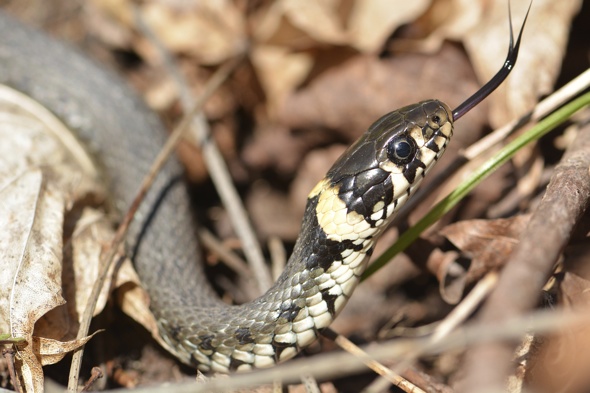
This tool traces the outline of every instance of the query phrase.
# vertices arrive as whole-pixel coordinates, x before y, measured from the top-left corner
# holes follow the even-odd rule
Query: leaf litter
[[[3,257],[3,268],[0,273],[0,332],[16,340],[17,354],[16,359],[17,369],[22,377],[26,391],[43,391],[43,375],[42,366],[58,362],[68,353],[85,344],[91,336],[76,341],[78,319],[86,303],[92,284],[96,279],[99,257],[106,240],[112,237],[112,228],[104,214],[95,210],[85,209],[78,222],[73,222],[71,213],[76,199],[101,198],[104,192],[97,178],[97,173],[83,151],[72,142],[71,135],[63,134],[65,127],[49,113],[18,93],[7,88],[0,88],[0,137],[3,141],[0,147],[0,194],[2,202],[0,206],[0,253]],[[120,275],[120,279],[139,282],[127,262],[120,270],[128,273]],[[103,292],[101,304],[97,312],[105,307],[110,283]],[[63,233],[68,225],[75,225],[70,237]]]
[[[323,172],[316,169],[330,164],[313,161],[331,154],[330,146],[350,142],[378,117],[392,109],[425,98],[440,98],[454,107],[499,68],[507,48],[507,11],[504,2],[452,0],[407,2],[344,0],[306,1],[261,1],[254,5],[238,1],[176,1],[154,0],[135,5],[130,1],[90,0],[89,11],[80,16],[86,33],[99,39],[103,49],[135,54],[142,65],[122,68],[133,84],[146,94],[151,93],[159,111],[171,122],[178,118],[177,94],[150,41],[138,32],[136,10],[185,70],[189,70],[189,81],[197,87],[213,68],[246,49],[249,60],[232,80],[228,93],[236,99],[217,98],[225,110],[213,121],[225,120],[225,138],[234,138],[225,152],[251,202],[261,234],[277,233],[275,218],[280,208],[293,210],[287,217],[301,216],[306,185]],[[486,124],[499,125],[531,108],[538,97],[549,92],[559,72],[572,19],[580,7],[581,1],[555,2],[535,0],[523,41],[518,65],[502,93],[495,93],[487,103],[457,125],[456,136],[448,156],[482,136]],[[402,328],[406,314],[409,327],[431,322],[439,303],[435,290],[417,296],[415,287],[429,287],[428,279],[414,270],[401,269],[406,273],[389,287],[382,275],[376,291],[362,299],[350,324],[370,319],[358,311],[372,299],[383,298],[382,307],[364,307],[372,312],[374,323],[357,323],[366,337],[392,315],[392,308],[407,311],[396,316]],[[469,282],[500,263],[518,233],[511,218],[507,221],[467,221],[442,230],[470,260]],[[84,237],[83,243],[94,243],[96,256],[108,235],[108,221],[95,212],[85,212],[83,222],[73,233]],[[482,196],[492,195],[491,204],[502,199],[505,190],[520,182],[507,169],[480,190]],[[146,312],[145,294],[139,292],[135,298],[120,297],[124,310],[138,309],[138,318],[151,332],[156,328]],[[274,203],[267,203],[259,187],[249,187],[262,173],[275,171],[281,185],[271,193]],[[463,218],[486,217],[485,207],[469,208],[479,198],[472,198],[454,214]],[[513,26],[519,26],[529,1],[512,0]],[[298,219],[290,218],[284,237],[292,240],[296,235]],[[74,330],[58,319],[50,323],[62,335]],[[245,110],[249,127],[241,126],[233,117]],[[67,207],[71,198],[63,195],[58,206]],[[391,242],[398,234],[394,229],[384,236]],[[214,228],[227,228],[227,222],[213,221]],[[534,194],[537,177],[525,189]],[[413,310],[410,306],[415,299],[424,312]],[[444,250],[437,258],[441,260],[453,255]],[[530,158],[522,158],[524,174]],[[190,168],[193,154],[184,155]],[[429,237],[435,246],[440,244],[434,235]],[[468,59],[457,44],[464,44]],[[386,294],[395,290],[394,302]],[[407,262],[395,261],[390,266],[402,265]],[[97,230],[87,222],[100,223]],[[505,250],[494,255],[495,246]],[[45,191],[43,180],[37,189]],[[90,272],[84,282],[92,282]],[[136,282],[131,271],[129,282]],[[346,310],[340,320],[348,319]],[[85,256],[87,251],[73,251]]]

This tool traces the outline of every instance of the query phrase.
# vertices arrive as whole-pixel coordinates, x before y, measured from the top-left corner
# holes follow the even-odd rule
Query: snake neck
[[[380,218],[374,212],[372,220],[362,220],[342,206],[332,184],[324,179],[308,199],[300,234],[285,270],[276,282],[263,296],[249,303],[236,306],[225,305],[217,301],[205,305],[195,304],[186,296],[181,303],[158,308],[163,310],[159,316],[160,331],[166,333],[164,339],[177,355],[186,363],[194,365],[203,371],[225,372],[270,366],[293,357],[302,349],[316,340],[321,330],[330,325],[346,304],[358,284],[374,248],[375,241],[390,221],[397,206],[393,202],[387,206],[381,203]],[[338,235],[338,228],[328,228],[322,224],[326,215],[330,216],[330,222],[347,222],[342,228],[349,227],[351,231],[343,229]]]

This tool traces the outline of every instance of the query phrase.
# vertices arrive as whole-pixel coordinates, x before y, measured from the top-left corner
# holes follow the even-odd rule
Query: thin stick
[[[223,244],[219,239],[206,229],[199,229],[198,232],[199,239],[204,247],[208,249],[221,260],[224,264],[247,280],[252,279],[253,275],[245,261]]]
[[[347,352],[355,356],[374,372],[386,379],[393,385],[398,387],[408,393],[425,393],[425,391],[416,386],[375,359],[362,349],[342,335],[337,333],[331,329],[329,328],[324,330],[323,334],[330,338],[332,338],[337,345]]]
[[[98,367],[93,367],[91,371],[91,375],[87,382],[85,384],[81,392],[85,392],[90,391],[90,390],[96,381],[97,380],[103,377],[103,373],[101,369]]]
[[[497,286],[482,309],[478,319],[481,323],[495,324],[514,315],[522,315],[536,306],[543,287],[554,268],[555,264],[569,240],[577,225],[584,220],[586,212],[590,206],[590,175],[588,169],[590,165],[590,125],[586,124],[579,131],[574,141],[567,150],[556,168],[542,200],[533,212],[525,230],[520,237],[520,241],[512,253],[501,273]],[[502,387],[505,379],[512,371],[511,359],[515,345],[509,341],[498,343],[482,343],[469,350],[466,356],[464,372],[466,377],[462,384],[465,392],[478,386]]]
[[[2,354],[6,361],[10,377],[14,388],[17,393],[22,393],[22,388],[20,382],[15,369],[14,358],[14,354],[15,352],[13,348],[7,348],[2,350]]]
[[[581,326],[590,322],[590,315],[584,313],[560,312],[553,310],[517,316],[494,325],[484,324],[474,324],[453,332],[446,339],[435,345],[428,344],[429,338],[413,339],[395,339],[375,345],[370,345],[361,348],[377,361],[402,359],[409,352],[426,346],[425,354],[433,355],[447,351],[462,349],[476,342],[513,339],[518,339],[525,333],[532,330],[539,333],[546,333],[567,327]],[[175,393],[225,392],[229,390],[270,383],[279,377],[286,383],[296,383],[303,374],[313,374],[316,378],[327,379],[345,375],[349,376],[362,372],[367,366],[348,352],[341,352],[324,354],[310,358],[292,360],[286,364],[253,372],[233,375],[229,378],[214,379],[202,384],[188,383],[168,384],[155,387],[136,388],[135,393],[167,393],[173,390]],[[112,390],[111,393],[128,393],[127,389]],[[62,392],[62,389],[47,389],[48,393]]]
[[[201,148],[205,162],[212,180],[236,232],[242,243],[244,255],[251,266],[251,270],[255,277],[260,294],[264,293],[271,286],[273,282],[265,262],[261,247],[257,239],[246,210],[235,187],[223,157],[211,135],[208,123],[203,113],[199,111],[193,118],[191,126],[191,133]],[[147,38],[152,42],[162,58],[165,67],[173,78],[181,93],[181,101],[184,111],[193,106],[194,99],[187,88],[188,84],[167,50],[149,26],[143,20],[140,13],[136,11],[136,19],[140,28]]]

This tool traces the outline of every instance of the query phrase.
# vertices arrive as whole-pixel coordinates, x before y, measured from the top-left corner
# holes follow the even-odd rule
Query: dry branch
[[[567,244],[576,226],[582,218],[589,204],[590,194],[590,125],[582,128],[556,168],[543,199],[532,215],[528,226],[521,237],[520,243],[512,254],[503,271],[496,288],[483,308],[478,321],[483,324],[494,324],[528,312],[537,305],[542,289],[563,249]],[[511,342],[481,344],[474,347],[467,353],[465,363],[466,378],[461,385],[461,391],[480,391],[482,386],[493,390],[504,386],[504,382],[511,370],[511,358],[517,343]]]

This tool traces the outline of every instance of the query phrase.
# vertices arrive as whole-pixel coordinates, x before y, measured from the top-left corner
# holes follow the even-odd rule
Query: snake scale
[[[515,64],[524,24],[514,44],[511,30],[509,52],[504,66],[486,85],[453,111],[439,100],[428,100],[396,110],[381,117],[339,159],[309,195],[300,234],[285,270],[269,291],[253,302],[231,306],[221,302],[213,292],[201,270],[195,230],[190,213],[190,205],[179,165],[173,158],[166,164],[140,208],[129,230],[127,249],[150,296],[152,308],[160,326],[161,333],[179,359],[204,371],[224,372],[269,366],[294,356],[317,338],[321,330],[331,323],[347,302],[358,283],[379,236],[443,153],[452,135],[454,122],[482,100],[502,82]],[[94,156],[112,193],[112,204],[119,212],[127,209],[143,177],[164,141],[165,134],[159,121],[121,81],[72,49],[20,24],[0,14],[0,82],[27,94],[54,112],[77,136]]]

